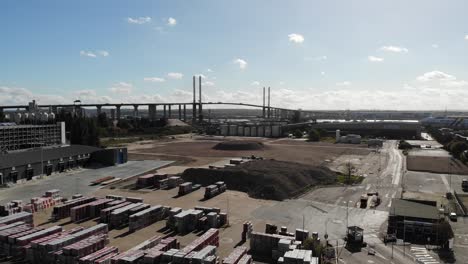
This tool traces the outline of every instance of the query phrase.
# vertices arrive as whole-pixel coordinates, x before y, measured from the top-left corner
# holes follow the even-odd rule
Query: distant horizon
[[[78,99],[87,103],[152,102],[190,102],[192,97],[192,76],[201,76],[204,89],[203,101],[225,102],[261,103],[262,87],[272,87],[272,106],[291,109],[373,109],[439,111],[447,109],[468,110],[468,15],[468,2],[463,0],[439,1],[413,0],[378,1],[366,0],[349,2],[340,0],[318,1],[299,0],[291,2],[257,0],[221,1],[205,0],[191,1],[175,0],[171,1],[87,0],[71,2],[45,0],[41,1],[0,1],[0,33],[3,40],[0,44],[0,105],[25,104],[35,98],[41,104],[63,104]]]

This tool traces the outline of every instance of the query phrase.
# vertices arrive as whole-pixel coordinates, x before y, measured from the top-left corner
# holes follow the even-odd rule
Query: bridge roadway
[[[82,108],[93,107],[97,108],[97,113],[100,114],[103,107],[111,107],[115,108],[116,115],[116,119],[121,119],[121,107],[134,107],[134,116],[138,116],[138,109],[142,106],[147,106],[149,118],[152,120],[156,119],[156,111],[158,106],[163,108],[163,116],[171,118],[172,116],[172,106],[178,106],[178,118],[185,121],[187,118],[187,105],[191,106],[192,114],[192,118],[197,118],[197,107],[198,109],[198,119],[203,120],[202,111],[203,105],[223,105],[244,106],[258,108],[262,108],[264,117],[269,118],[290,118],[295,110],[283,108],[244,103],[209,102],[192,102],[188,103],[118,103],[90,104],[75,103],[73,104],[50,104],[38,105],[39,108],[49,108],[51,112],[57,114],[59,108],[74,108],[76,111]],[[9,105],[7,106],[0,106],[0,114],[6,109],[22,109],[29,110],[29,105]]]

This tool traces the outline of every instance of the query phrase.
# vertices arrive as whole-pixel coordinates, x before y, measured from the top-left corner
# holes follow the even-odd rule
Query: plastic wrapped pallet
[[[110,213],[109,222],[110,227],[113,228],[120,227],[128,223],[129,213],[130,210],[134,208],[142,206],[142,204],[140,203],[132,203],[128,205],[115,210]]]
[[[192,263],[195,264],[202,264],[204,259],[205,259],[209,256],[215,255],[216,253],[216,247],[211,245],[208,245],[196,253],[192,258]]]
[[[113,211],[123,207],[127,206],[131,204],[130,202],[123,202],[118,204],[101,210],[100,213],[100,222],[104,223],[108,223],[109,221],[110,215]]]
[[[139,229],[143,228],[152,224],[155,222],[162,220],[165,215],[164,209],[161,205],[157,205],[146,209],[136,213],[137,214],[130,215],[129,220],[129,228],[130,232],[133,232]]]
[[[251,255],[247,255],[247,254],[243,256],[238,262],[238,264],[250,264],[254,261],[253,260]]]

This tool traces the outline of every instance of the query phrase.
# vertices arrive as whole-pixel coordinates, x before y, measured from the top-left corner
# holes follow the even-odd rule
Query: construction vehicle
[[[364,234],[363,236],[364,231],[363,229],[357,226],[349,226],[347,229],[347,234],[345,238],[344,239],[346,242],[346,248],[351,252],[356,252],[361,251],[362,248],[367,246],[367,243],[364,242]]]
[[[367,208],[368,198],[368,196],[366,195],[361,195],[360,200],[360,208],[363,209]]]

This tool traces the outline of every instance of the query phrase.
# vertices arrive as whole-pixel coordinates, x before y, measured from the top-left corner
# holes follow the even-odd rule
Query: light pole
[[[348,231],[349,224],[348,221],[349,221],[348,217],[349,219],[349,203],[352,203],[352,201],[345,201],[344,204],[345,202],[347,207],[346,212],[346,227]]]

